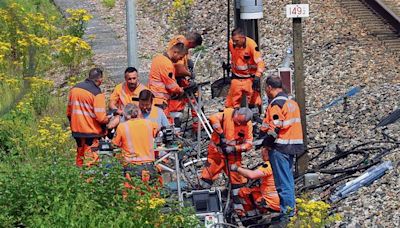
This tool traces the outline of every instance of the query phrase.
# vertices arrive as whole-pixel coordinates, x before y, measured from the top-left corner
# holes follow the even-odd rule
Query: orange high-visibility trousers
[[[252,106],[257,107],[255,106],[260,106],[262,105],[262,101],[261,97],[260,92],[259,92],[255,90],[253,90],[253,93],[250,99],[249,105],[250,107]]]
[[[98,163],[99,157],[97,152],[99,144],[99,142],[98,138],[75,138],[77,145],[76,166],[81,167],[85,164],[85,165],[89,167]]]
[[[226,166],[225,163],[225,156],[217,152],[218,154],[214,153],[210,153],[210,149],[209,151],[209,155],[207,159],[207,162],[204,168],[203,167],[201,178],[207,181],[207,182],[211,182],[216,179],[218,178],[218,176],[222,170],[228,175],[228,171]],[[247,182],[247,179],[241,175],[237,172],[230,171],[230,178],[231,184],[236,185],[241,185]],[[240,155],[236,157],[235,155],[228,155],[228,162],[229,168],[232,164],[236,164],[237,166],[241,166],[241,160]]]
[[[257,209],[262,213],[266,211],[269,207],[272,210],[279,212],[280,211],[279,202],[279,198],[276,192],[274,193],[269,193],[273,195],[270,196],[268,200],[263,197],[260,187],[251,187],[253,188],[242,187],[239,191],[239,197],[244,201],[243,206],[245,211],[248,215],[252,215],[253,214],[248,212],[253,212],[253,210]]]
[[[244,94],[247,98],[247,102],[250,103],[251,98],[253,95],[253,88],[252,90],[253,79],[251,78],[248,78],[244,79],[233,79],[232,78],[230,87],[226,101],[225,106],[228,107],[236,108],[240,107],[242,96]]]

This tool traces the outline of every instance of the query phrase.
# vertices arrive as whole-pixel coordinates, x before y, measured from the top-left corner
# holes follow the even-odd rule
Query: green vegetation
[[[12,109],[0,117],[0,223],[2,227],[177,227],[195,226],[198,222],[190,208],[181,208],[174,202],[168,202],[160,196],[159,190],[148,187],[139,180],[127,181],[121,174],[122,168],[116,160],[110,169],[104,170],[96,168],[87,171],[74,167],[75,143],[70,134],[68,121],[65,116],[66,101],[65,90],[56,88],[53,81],[45,78],[49,76],[49,71],[64,72],[69,86],[75,84],[79,76],[87,72],[81,72],[83,64],[89,62],[90,46],[81,38],[90,17],[85,10],[69,10],[70,16],[64,20],[49,0],[8,0],[0,2],[0,79],[0,111],[11,105]],[[130,182],[134,189],[124,188],[124,182]],[[15,104],[15,97],[20,95],[21,99]]]
[[[304,228],[319,227],[324,228],[322,227],[327,227],[336,221],[342,220],[339,214],[335,214],[331,215],[329,213],[330,205],[322,201],[317,201],[297,198],[296,201],[297,214],[292,218],[290,223],[288,227],[299,227]]]
[[[111,8],[115,7],[116,0],[102,0],[101,3],[106,7],[111,9]]]
[[[177,27],[173,28],[176,29],[178,33],[186,32],[190,29],[186,27],[185,26],[190,19],[190,10],[194,3],[194,0],[173,0],[172,5],[169,10],[169,15],[168,19],[170,24]]]

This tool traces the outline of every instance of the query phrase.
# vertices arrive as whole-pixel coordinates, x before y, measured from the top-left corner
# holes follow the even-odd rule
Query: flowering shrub
[[[46,12],[37,12],[33,9],[28,9],[32,1],[17,3],[10,0],[6,0],[4,7],[0,7],[0,27],[5,29],[0,30],[0,72],[4,72],[14,75],[19,75],[23,73],[30,76],[41,70],[45,71],[52,67],[52,63],[58,59],[60,63],[68,67],[71,72],[77,69],[83,59],[90,56],[90,46],[81,39],[88,22],[92,17],[85,9],[70,9],[66,11],[71,15],[66,19],[67,29],[67,33],[63,32],[63,27],[52,11]],[[39,5],[47,0],[38,0]],[[63,33],[63,36],[58,36]],[[60,57],[55,59],[53,57]]]
[[[194,4],[194,0],[173,0],[172,5],[170,9],[168,20],[169,20],[170,24],[177,25],[186,25],[190,17],[190,9],[193,5]],[[184,31],[187,29],[182,27],[177,27],[179,28],[174,28],[176,29],[180,32]]]
[[[92,17],[85,9],[68,9],[66,10],[69,15],[67,19],[68,25],[69,25],[68,30],[70,35],[82,38],[88,22]]]
[[[297,215],[292,218],[290,223],[288,227],[299,227],[303,228],[304,227],[308,228],[315,227],[323,227],[327,226],[333,222],[341,220],[341,217],[337,214],[330,216],[328,215],[330,207],[330,205],[322,201],[304,200],[305,199],[296,198]]]
[[[31,91],[29,97],[32,98],[32,105],[34,109],[38,115],[41,115],[44,110],[47,106],[49,102],[50,96],[49,92],[50,93],[53,88],[54,83],[51,81],[43,79],[36,77],[30,77],[28,80],[30,81]]]
[[[54,47],[58,54],[58,58],[63,65],[67,66],[70,70],[70,75],[74,75],[76,70],[78,69],[83,60],[89,57],[91,53],[91,48],[89,44],[82,39],[75,36],[68,35],[64,36],[60,36],[56,41]]]
[[[33,77],[28,79],[31,85],[30,90],[16,105],[8,114],[3,117],[5,119],[0,124],[0,143],[5,146],[0,146],[0,150],[17,154],[26,153],[26,151],[32,150],[36,148],[32,140],[36,138],[37,131],[36,130],[36,116],[40,115],[46,108],[50,100],[50,92],[53,87],[53,82],[48,80],[41,79],[36,77]],[[22,83],[22,80],[10,79],[6,79],[3,81],[11,83],[15,86]],[[52,133],[55,134],[54,130]]]
[[[4,112],[11,104],[12,103],[14,99],[20,91],[22,86],[22,80],[21,80],[14,78],[8,78],[3,74],[0,73],[0,98],[1,96],[0,105],[0,113]]]
[[[7,68],[10,69],[22,70],[27,73],[29,70],[32,75],[37,67],[44,67],[49,58],[51,40],[57,36],[57,29],[53,20],[42,13],[32,12],[28,11],[25,7],[20,4],[14,2],[6,4],[4,8],[0,8],[0,27],[5,28],[5,29],[0,30],[0,39],[2,42],[0,45],[0,69],[4,72]],[[15,75],[15,72],[9,72]],[[40,60],[47,60],[45,61],[38,61]]]
[[[135,183],[135,189],[129,191],[125,199],[122,193],[127,190],[122,183],[127,180],[121,175],[121,167],[117,163],[108,169],[95,169],[93,174],[84,174],[81,169],[71,167],[68,163],[73,162],[62,157],[48,157],[47,159],[39,158],[27,164],[19,163],[12,159],[0,164],[0,188],[2,192],[0,196],[0,222],[3,226],[8,227],[16,225],[30,227],[196,227],[198,220],[189,209],[180,209],[177,205],[160,198],[152,197],[154,190],[142,191],[149,189],[140,180],[136,179],[131,180]],[[167,203],[169,210],[164,210]],[[86,181],[89,176],[92,181]],[[106,172],[106,177],[102,174]]]
[[[37,129],[37,134],[32,137],[32,145],[38,147],[36,148],[42,151],[46,151],[46,153],[53,152],[59,152],[68,147],[67,143],[71,143],[70,137],[70,133],[69,129],[63,129],[61,124],[55,122],[51,117],[47,116],[39,120],[39,123]]]

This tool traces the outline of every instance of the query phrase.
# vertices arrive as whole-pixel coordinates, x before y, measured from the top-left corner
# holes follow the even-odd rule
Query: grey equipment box
[[[197,190],[189,192],[183,192],[182,194],[185,205],[192,205],[195,210],[197,215],[201,221],[204,221],[206,217],[208,218],[212,217],[215,223],[223,223],[224,221],[221,196],[221,191],[217,189],[218,190]]]

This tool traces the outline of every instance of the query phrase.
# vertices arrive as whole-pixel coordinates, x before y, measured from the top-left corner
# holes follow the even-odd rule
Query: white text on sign
[[[288,4],[290,5],[286,5],[286,17],[289,18],[298,18],[309,17],[309,4]]]

